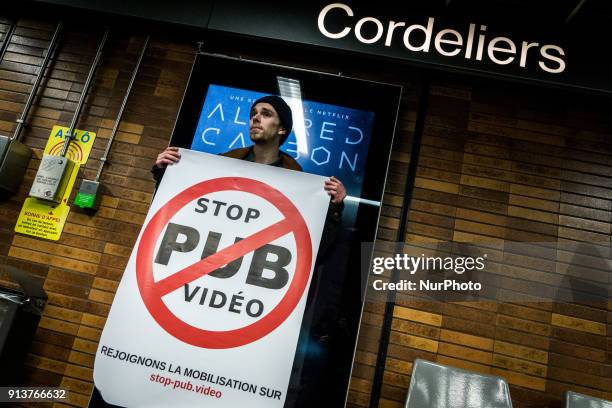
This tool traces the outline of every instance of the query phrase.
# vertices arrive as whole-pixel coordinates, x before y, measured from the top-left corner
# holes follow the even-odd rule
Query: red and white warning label
[[[94,381],[107,402],[128,406],[185,406],[201,404],[204,395],[207,406],[224,407],[247,406],[283,406],[308,289],[329,201],[323,189],[324,177],[186,150],[182,150],[181,162],[168,168],[158,190],[115,297],[99,346],[94,368]]]

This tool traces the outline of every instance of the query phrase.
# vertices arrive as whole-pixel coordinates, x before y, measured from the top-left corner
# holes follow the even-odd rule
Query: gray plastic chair
[[[612,402],[597,398],[586,395],[581,394],[571,391],[567,391],[565,397],[565,408],[612,408]]]
[[[501,377],[481,374],[418,359],[413,364],[412,376],[405,406],[407,408],[513,408],[507,383]]]

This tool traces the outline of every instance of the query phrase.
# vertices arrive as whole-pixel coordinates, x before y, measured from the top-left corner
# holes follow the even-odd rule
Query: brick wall
[[[0,203],[0,264],[12,265],[28,271],[41,280],[49,298],[27,362],[26,384],[67,387],[71,389],[70,405],[86,406],[92,389],[92,367],[98,340],[118,283],[150,203],[154,186],[149,170],[156,154],[167,145],[193,58],[193,46],[152,39],[134,87],[102,178],[103,190],[100,209],[95,216],[79,213],[73,205],[60,241],[53,242],[13,233],[15,222],[39,164],[41,155],[53,125],[68,126],[103,31],[71,26],[63,34],[58,51],[50,64],[38,98],[31,112],[23,141],[35,150],[20,192],[9,200]],[[98,133],[90,158],[79,177],[94,178],[144,39],[143,35],[111,34],[103,58],[77,127]],[[56,23],[21,19],[0,69],[0,132],[10,134],[26,100],[43,54]],[[1,20],[0,31],[6,32],[8,20]],[[9,277],[2,271],[0,278],[5,284]]]
[[[405,238],[410,243],[455,241],[502,245],[509,242],[600,243],[609,255],[612,214],[612,126],[609,115],[609,104],[602,106],[570,95],[532,94],[506,86],[471,85],[466,81],[438,81],[432,87]],[[510,303],[486,302],[425,302],[400,296],[395,303],[380,400],[380,407],[403,407],[414,359],[422,358],[483,373],[499,375],[509,381],[514,407],[561,407],[563,392],[571,390],[608,399],[612,398],[611,334],[612,302],[563,303],[527,301]],[[601,272],[609,287],[610,270],[598,259],[567,260],[561,252],[549,255],[544,250],[536,254],[518,256],[503,252],[495,264],[500,287],[529,294],[535,292],[546,298],[545,290],[560,281],[562,265],[573,267],[583,276]],[[361,340],[349,399],[354,406],[367,406],[375,361],[369,342],[376,342],[376,336],[365,332]],[[381,326],[382,308],[365,310],[363,327]]]

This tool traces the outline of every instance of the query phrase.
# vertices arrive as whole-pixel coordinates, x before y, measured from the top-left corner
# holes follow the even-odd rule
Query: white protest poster
[[[307,293],[330,199],[323,189],[324,177],[182,149],[180,163],[168,167],[154,199],[119,286],[98,346],[94,368],[94,383],[108,403],[132,407],[282,407],[285,400]]]

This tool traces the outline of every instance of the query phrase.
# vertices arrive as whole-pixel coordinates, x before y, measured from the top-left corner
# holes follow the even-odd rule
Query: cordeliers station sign
[[[279,1],[249,2],[245,0],[215,2],[207,28],[216,30],[310,45],[379,57],[381,70],[389,63],[408,62],[426,68],[445,69],[467,72],[479,75],[496,76],[602,93],[612,93],[612,83],[608,73],[612,68],[600,50],[596,38],[600,37],[601,27],[569,24],[546,17],[528,16],[523,19],[480,16],[471,16],[467,10],[464,14],[441,15],[427,12],[426,2],[358,1],[308,1],[289,5]]]

